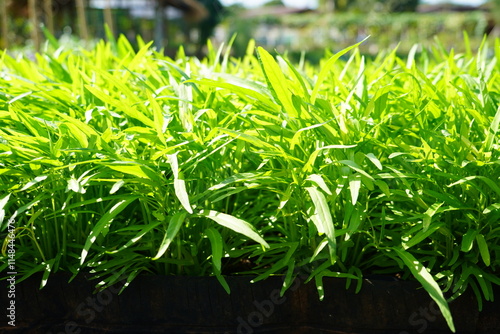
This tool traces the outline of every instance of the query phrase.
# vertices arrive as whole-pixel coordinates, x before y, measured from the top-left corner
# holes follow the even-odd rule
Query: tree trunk
[[[85,14],[85,4],[84,0],[76,0],[76,6],[78,21],[80,37],[84,40],[88,40],[89,37],[88,32],[87,24]]]
[[[44,10],[45,24],[48,30],[51,34],[54,34],[54,17],[53,13],[52,0],[44,0],[43,5]]]
[[[104,12],[105,22],[112,34],[115,35],[115,31],[114,26],[112,13],[110,0],[106,0],[106,4],[104,10]]]
[[[7,5],[6,0],[0,0],[0,11],[1,29],[0,48],[4,49],[8,48],[9,45],[8,26]]]
[[[39,29],[38,14],[36,6],[36,0],[29,0],[28,4],[29,16],[32,27],[31,32],[31,36],[36,51],[39,51],[40,47],[40,38]]]

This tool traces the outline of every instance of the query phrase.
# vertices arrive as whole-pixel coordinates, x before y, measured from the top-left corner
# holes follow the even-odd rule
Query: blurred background
[[[109,26],[111,33],[116,36],[123,34],[134,44],[139,34],[145,42],[152,41],[158,49],[164,49],[166,54],[174,55],[182,45],[187,54],[201,56],[206,52],[206,42],[209,37],[216,46],[235,37],[232,49],[234,57],[245,54],[249,39],[254,39],[256,44],[282,53],[286,52],[291,58],[299,58],[303,51],[309,61],[314,62],[324,55],[325,49],[336,51],[371,36],[361,47],[362,52],[369,55],[376,55],[382,50],[392,49],[398,46],[398,53],[405,55],[415,43],[425,46],[438,38],[445,49],[454,48],[458,53],[464,49],[464,31],[468,34],[471,46],[477,48],[485,35],[490,39],[500,36],[500,0],[452,0],[448,1],[430,0],[170,0],[0,0],[0,47],[12,50],[25,48],[38,49],[43,46],[45,39],[44,29],[67,43],[89,43],[106,37],[105,24]]]

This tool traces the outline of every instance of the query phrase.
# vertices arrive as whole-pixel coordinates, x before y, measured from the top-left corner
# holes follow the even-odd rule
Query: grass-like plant
[[[318,68],[304,63],[294,65],[286,59],[250,45],[246,57],[231,59],[229,52],[210,47],[205,59],[188,58],[180,51],[176,59],[167,58],[139,40],[140,50],[136,52],[124,37],[89,50],[60,48],[54,40],[34,59],[2,53],[0,61],[0,223],[4,237],[8,219],[16,221],[16,265],[22,279],[43,271],[42,287],[52,272],[64,270],[77,274],[84,271],[106,287],[126,275],[129,282],[142,273],[216,276],[226,289],[225,274],[250,274],[256,282],[271,275],[285,275],[282,294],[301,271],[308,273],[323,298],[323,276],[356,279],[358,290],[363,276],[378,274],[417,279],[439,306],[451,329],[455,330],[444,292],[452,301],[470,287],[480,303],[493,299],[492,284],[500,284],[499,272],[500,258],[500,84],[499,75],[500,43],[461,54],[444,51],[439,45],[416,56],[416,46],[405,60],[398,58],[394,50],[367,61],[354,46],[324,58]],[[8,266],[4,240],[2,272]]]

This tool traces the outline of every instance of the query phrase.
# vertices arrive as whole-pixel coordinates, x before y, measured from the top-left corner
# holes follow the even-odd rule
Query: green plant
[[[37,272],[44,272],[42,286],[54,271],[88,272],[104,287],[126,274],[130,283],[140,273],[196,275],[215,275],[227,290],[224,274],[250,274],[257,281],[272,275],[285,275],[282,294],[301,270],[307,272],[323,298],[322,278],[328,276],[357,281],[358,290],[364,275],[384,274],[417,279],[439,306],[451,329],[454,325],[443,292],[453,299],[471,287],[479,302],[493,299],[492,284],[500,284],[499,269],[500,176],[499,41],[491,49],[485,42],[478,51],[455,54],[437,45],[416,57],[416,46],[404,61],[392,51],[367,61],[354,45],[321,61],[318,68],[305,63],[296,66],[280,55],[275,58],[259,47],[256,58],[252,44],[244,57],[236,59],[210,45],[207,59],[186,58],[181,49],[175,60],[154,51],[139,39],[140,50],[136,53],[124,37],[101,43],[91,50],[59,48],[55,40],[34,60],[2,54],[0,65],[0,230],[5,233],[7,218],[16,221],[16,266],[23,279]]]

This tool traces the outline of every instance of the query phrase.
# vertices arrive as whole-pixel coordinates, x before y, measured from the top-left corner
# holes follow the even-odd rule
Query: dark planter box
[[[0,333],[80,333],[243,333],[329,333],[398,334],[421,333],[433,334],[450,332],[437,307],[417,283],[375,279],[365,279],[362,290],[356,295],[353,287],[345,290],[345,280],[325,278],[325,301],[319,301],[315,285],[298,279],[283,297],[279,297],[282,279],[277,276],[251,285],[249,277],[226,277],[232,292],[228,296],[214,277],[139,276],[121,295],[117,294],[119,287],[104,290],[96,294],[92,293],[96,282],[78,276],[72,283],[68,283],[69,276],[60,274],[51,276],[46,287],[39,291],[40,277],[31,278],[15,286],[15,328],[8,324],[9,319],[3,315],[0,325]],[[471,293],[466,293],[450,305],[458,333],[500,333],[500,303],[485,302],[483,311],[479,313],[476,301]],[[8,282],[1,281],[1,304],[6,316],[10,300],[7,295]],[[496,295],[500,297],[500,291],[496,288]]]

